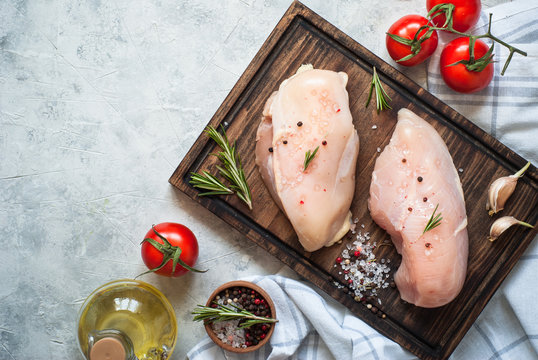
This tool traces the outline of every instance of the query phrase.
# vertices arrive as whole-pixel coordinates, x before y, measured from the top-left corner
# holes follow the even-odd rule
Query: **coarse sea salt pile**
[[[335,267],[339,265],[342,269],[339,273],[344,275],[344,279],[350,292],[353,294],[356,301],[361,301],[368,297],[377,297],[378,293],[378,289],[383,289],[389,287],[390,259],[376,259],[375,255],[373,251],[377,246],[377,242],[369,243],[370,237],[368,232],[363,233],[360,231],[356,232],[353,228],[352,232],[355,236],[356,240],[346,245],[346,249],[342,251],[341,257],[337,258]],[[335,285],[340,288],[344,288],[345,286],[335,281]],[[378,297],[377,302],[381,305],[381,301]],[[360,228],[364,228],[363,224]]]
[[[221,341],[226,344],[230,345],[235,348],[246,348],[245,342],[246,342],[244,329],[238,327],[240,320],[239,319],[235,320],[231,320],[216,322],[211,323],[211,327],[214,332]],[[224,302],[225,301],[221,298],[216,300],[219,305],[230,305]],[[242,309],[241,304],[235,303],[232,304]]]

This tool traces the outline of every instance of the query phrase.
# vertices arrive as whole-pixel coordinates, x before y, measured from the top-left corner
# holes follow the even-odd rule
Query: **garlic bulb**
[[[516,187],[518,179],[522,176],[526,170],[527,170],[531,163],[527,162],[525,166],[513,175],[502,177],[495,180],[490,186],[488,192],[488,197],[486,205],[486,210],[489,210],[489,214],[490,216],[499,212],[503,209],[506,202],[511,195],[514,191]]]
[[[490,234],[487,239],[492,242],[496,240],[503,232],[509,228],[514,225],[522,225],[530,228],[534,228],[534,226],[522,221],[518,220],[511,216],[506,216],[498,219],[493,223],[490,229]]]

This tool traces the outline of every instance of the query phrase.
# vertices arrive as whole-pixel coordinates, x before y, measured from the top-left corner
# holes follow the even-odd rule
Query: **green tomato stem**
[[[476,39],[488,38],[500,44],[509,49],[510,52],[505,63],[501,72],[501,76],[503,76],[512,58],[514,53],[518,53],[526,57],[528,53],[503,41],[491,33],[492,18],[492,14],[490,12],[489,16],[488,27],[486,34],[478,35],[471,35],[471,34],[458,31],[453,28],[452,21],[447,21],[448,25],[441,27],[437,27],[433,26],[429,29],[436,30],[441,30],[448,31],[455,34],[469,38],[469,47],[470,61],[471,65],[475,61],[474,56],[474,46]],[[443,10],[447,17],[453,15]]]

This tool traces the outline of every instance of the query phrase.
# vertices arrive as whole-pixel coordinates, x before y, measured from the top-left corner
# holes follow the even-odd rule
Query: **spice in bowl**
[[[276,321],[274,304],[265,291],[253,283],[242,281],[233,281],[221,286],[213,292],[205,306],[199,305],[192,313],[195,321],[204,321],[207,333],[216,344],[229,351],[236,352],[248,352],[256,350],[267,342],[272,334]]]

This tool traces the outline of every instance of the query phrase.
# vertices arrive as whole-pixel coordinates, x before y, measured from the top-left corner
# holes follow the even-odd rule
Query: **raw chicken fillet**
[[[398,252],[403,258],[394,278],[402,299],[417,306],[428,308],[443,306],[455,298],[459,293],[466,277],[468,253],[467,219],[463,193],[459,177],[445,143],[434,128],[421,118],[407,109],[401,109],[398,113],[398,121],[390,142],[377,159],[371,181],[369,205],[371,215],[377,224],[388,232]],[[440,225],[424,233],[425,228],[437,204],[436,216],[439,212],[443,218]]]
[[[294,76],[282,82],[278,90],[267,100],[257,134],[256,161],[263,179],[276,203],[287,216],[298,236],[300,242],[306,251],[314,251],[338,241],[349,230],[351,214],[349,210],[355,187],[355,171],[359,145],[359,139],[352,122],[346,85],[348,78],[347,73],[315,69],[303,66]],[[314,152],[317,147],[318,151],[305,170],[304,165],[306,151]]]

